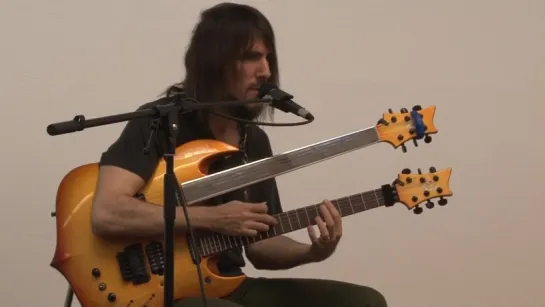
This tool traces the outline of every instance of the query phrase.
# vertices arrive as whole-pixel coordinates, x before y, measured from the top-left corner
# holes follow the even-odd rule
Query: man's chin
[[[256,104],[254,105],[249,105],[237,107],[233,108],[232,112],[233,116],[246,120],[254,120],[258,118],[264,110],[264,106]]]

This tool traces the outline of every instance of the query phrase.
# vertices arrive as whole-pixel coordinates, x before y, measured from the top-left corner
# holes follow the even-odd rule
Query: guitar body
[[[105,239],[93,234],[91,223],[91,208],[99,172],[98,162],[81,166],[72,170],[62,180],[57,193],[56,212],[57,246],[51,265],[65,277],[83,307],[120,306],[137,306],[158,307],[163,306],[163,275],[161,271],[164,265],[163,238],[135,240]],[[215,162],[224,157],[238,153],[238,149],[222,142],[211,140],[197,140],[183,145],[177,148],[174,160],[174,169],[180,183],[206,176]],[[186,297],[197,297],[201,294],[196,267],[191,258],[186,237],[177,237],[175,243],[174,298],[179,299]],[[226,277],[219,275],[216,265],[216,256],[202,257],[201,266],[204,280],[205,292],[208,297],[222,297],[234,291],[246,276]],[[141,192],[147,201],[162,206],[163,202],[163,175],[165,171],[165,161],[161,160],[153,176]],[[123,259],[117,254],[126,250],[130,250]]]

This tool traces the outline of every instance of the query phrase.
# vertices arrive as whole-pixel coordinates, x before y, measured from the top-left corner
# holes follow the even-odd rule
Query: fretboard
[[[252,184],[266,180],[310,165],[319,162],[374,144],[380,141],[377,131],[375,127],[372,127],[357,131],[280,154],[226,170],[197,179],[183,183],[182,186],[188,204],[200,202]]]
[[[207,256],[234,248],[248,245],[263,240],[305,228],[316,224],[315,219],[320,213],[320,204],[313,205],[284,212],[280,214],[274,215],[278,222],[275,226],[270,228],[268,232],[263,232],[254,237],[238,236],[229,236],[215,233],[207,236],[198,237],[197,245],[202,256]],[[342,217],[347,216],[385,205],[384,196],[382,189],[377,189],[333,200],[331,200],[332,204],[336,206]]]

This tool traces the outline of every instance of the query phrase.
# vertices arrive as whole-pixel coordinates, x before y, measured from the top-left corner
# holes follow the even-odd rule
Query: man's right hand
[[[277,224],[277,220],[272,216],[267,214],[268,208],[266,203],[248,203],[237,201],[233,201],[220,205],[214,208],[214,223],[211,230],[229,235],[246,236],[256,236],[260,232],[265,232],[269,230],[269,227]]]

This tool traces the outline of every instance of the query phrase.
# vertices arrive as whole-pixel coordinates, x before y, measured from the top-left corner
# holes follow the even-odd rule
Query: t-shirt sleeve
[[[276,179],[274,177],[263,182],[263,190],[264,198],[267,202],[269,209],[269,214],[275,214],[282,213],[283,211],[278,188]],[[257,148],[259,152],[259,159],[270,157],[273,155],[272,147],[269,139],[267,134],[262,129],[259,128],[255,129]]]
[[[156,137],[159,136],[155,133],[149,147],[149,151],[147,154],[143,151],[147,144],[150,135],[152,120],[149,118],[139,118],[127,122],[119,137],[102,155],[100,161],[99,165],[108,165],[120,167],[139,176],[146,182],[151,178],[159,160],[158,143]]]
[[[283,212],[278,189],[277,184],[275,178],[271,178],[270,181],[269,190],[270,188],[268,200],[269,198],[269,209],[271,214],[278,214]]]

